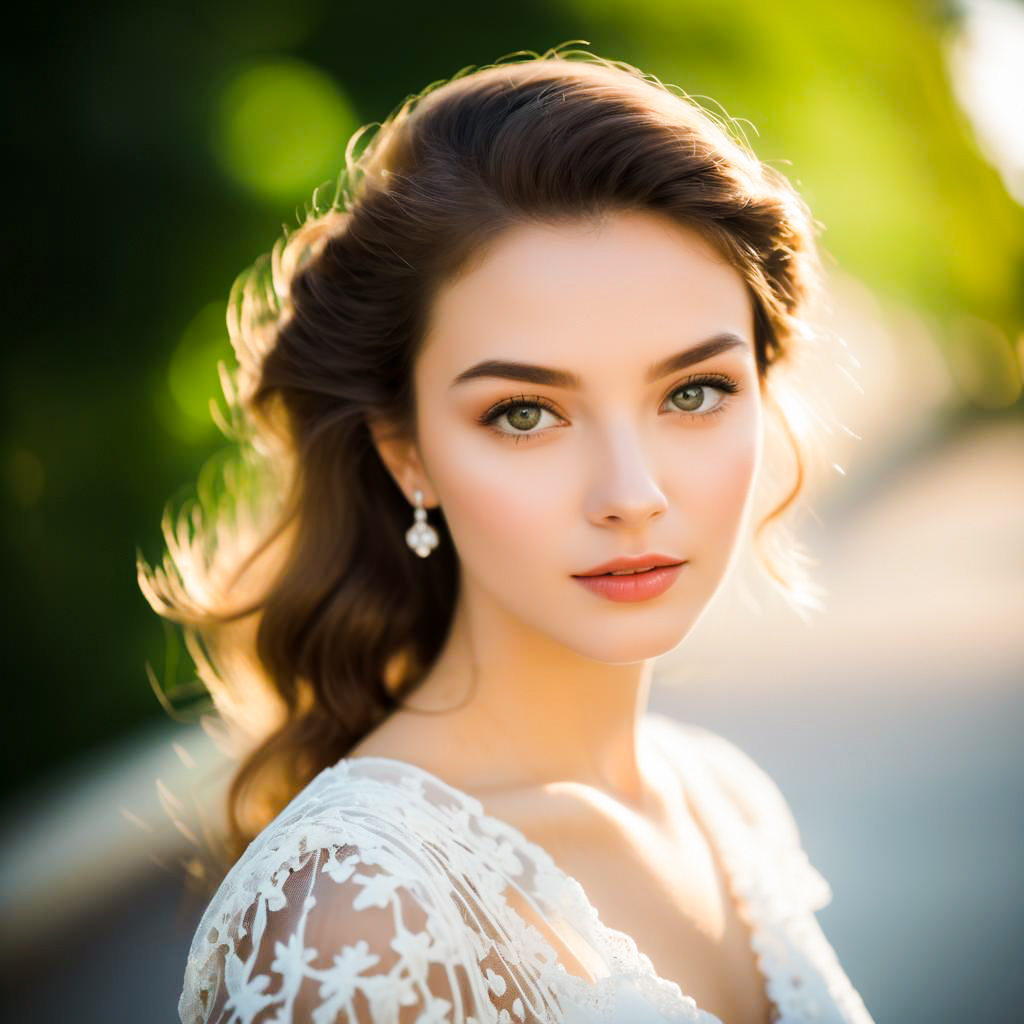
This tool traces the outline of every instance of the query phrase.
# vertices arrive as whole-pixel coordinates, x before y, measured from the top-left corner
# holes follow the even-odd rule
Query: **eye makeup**
[[[733,377],[720,373],[703,373],[690,376],[678,382],[668,391],[662,404],[680,391],[699,390],[705,395],[709,390],[720,392],[720,397],[716,404],[706,411],[678,409],[670,410],[670,414],[681,416],[691,421],[705,421],[722,414],[731,402],[731,397],[743,389]],[[550,428],[527,431],[500,429],[494,425],[501,416],[512,410],[537,408],[548,412],[560,419],[564,419],[551,402],[542,396],[520,395],[504,399],[492,406],[477,418],[477,422],[499,436],[516,444],[545,435]]]

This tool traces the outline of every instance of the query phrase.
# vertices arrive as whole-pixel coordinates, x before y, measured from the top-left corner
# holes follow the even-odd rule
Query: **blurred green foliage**
[[[309,190],[310,184],[335,177],[344,159],[345,141],[358,126],[350,105],[329,75],[298,60],[259,62],[237,74],[221,94],[210,142],[226,173],[246,189],[268,200],[286,203]]]
[[[153,563],[162,553],[158,524],[165,500],[194,481],[198,467],[223,442],[209,418],[208,401],[217,394],[216,359],[230,357],[222,313],[232,279],[294,221],[314,187],[337,171],[348,134],[359,124],[384,118],[403,97],[468,65],[580,38],[602,56],[628,61],[740,120],[758,155],[792,177],[825,227],[822,243],[830,258],[879,292],[915,306],[962,343],[964,323],[979,341],[1018,334],[1022,319],[1022,214],[979,154],[951,93],[942,55],[952,13],[924,2],[793,3],[570,0],[487,9],[464,2],[428,6],[217,0],[189,6],[158,0],[150,5],[110,3],[21,12],[7,30],[10,53],[3,66],[17,194],[10,191],[7,215],[13,301],[4,350],[3,516],[10,636],[5,659],[16,719],[6,747],[8,790],[143,720],[164,715],[146,680],[145,663],[164,664],[166,633],[135,587],[135,546]],[[996,342],[993,366],[1008,365]]]

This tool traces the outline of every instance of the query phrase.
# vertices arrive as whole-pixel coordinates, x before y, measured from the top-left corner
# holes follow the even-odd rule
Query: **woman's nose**
[[[602,449],[595,459],[589,498],[588,514],[592,521],[600,523],[615,522],[631,526],[640,526],[664,512],[668,506],[667,498],[660,485],[652,453],[646,449],[635,431],[620,429],[607,439]]]

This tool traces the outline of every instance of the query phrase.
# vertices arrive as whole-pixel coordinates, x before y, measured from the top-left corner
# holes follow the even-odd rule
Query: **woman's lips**
[[[674,583],[686,562],[677,565],[660,567],[643,572],[621,575],[573,576],[577,581],[593,593],[616,602],[630,602],[648,600],[663,594]]]

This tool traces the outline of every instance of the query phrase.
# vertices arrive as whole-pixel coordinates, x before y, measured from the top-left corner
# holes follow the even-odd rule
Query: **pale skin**
[[[467,273],[441,289],[415,370],[417,440],[392,438],[374,424],[376,449],[411,504],[418,488],[427,508],[442,506],[459,559],[462,584],[450,634],[439,658],[408,703],[441,715],[394,714],[349,753],[391,756],[418,764],[483,801],[488,812],[521,829],[581,883],[606,924],[631,934],[659,971],[726,1023],[768,1020],[768,1006],[748,942],[699,823],[694,820],[672,769],[640,743],[638,725],[646,711],[655,660],[682,642],[719,588],[747,522],[763,445],[763,395],[755,363],[752,307],[743,279],[697,232],[649,212],[629,211],[594,221],[522,226],[505,233]],[[655,552],[686,562],[673,586],[656,598],[623,605],[594,594],[572,578],[614,557]],[[488,359],[570,371],[580,387],[480,376],[455,384],[458,375]],[[711,339],[729,337],[713,354],[649,380],[648,369]],[[479,420],[506,398],[515,400],[488,426]]]

